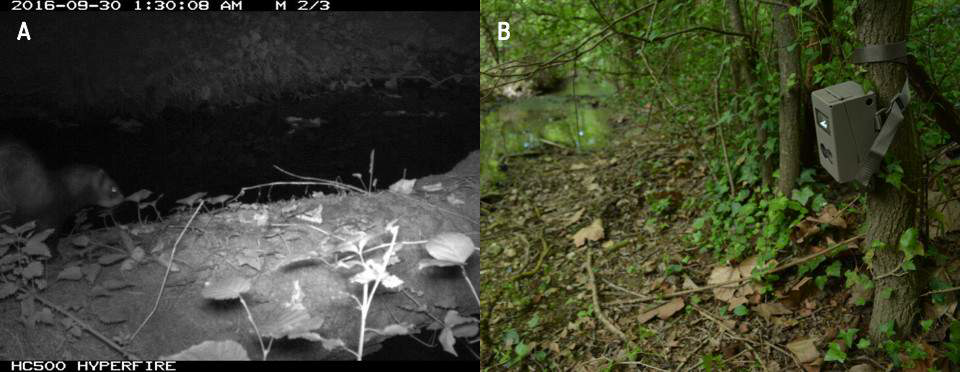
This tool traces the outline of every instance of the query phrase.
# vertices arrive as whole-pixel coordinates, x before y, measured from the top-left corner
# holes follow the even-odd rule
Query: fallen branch
[[[666,299],[704,291],[716,288],[740,283],[755,278],[751,276],[740,278],[692,289],[654,296],[646,296],[634,299],[616,302],[607,303],[606,305],[612,305],[616,306],[641,302],[645,302],[660,299]],[[838,243],[824,250],[792,261],[769,271],[761,273],[759,277],[783,271],[809,261],[815,258],[832,252],[837,248],[855,240],[863,237],[863,234],[859,234]]]
[[[597,317],[606,328],[620,338],[626,343],[630,344],[631,343],[625,334],[604,315],[598,299],[598,293],[593,273],[592,258],[591,250],[588,247],[587,252],[587,259],[586,268],[588,276],[588,286],[591,291],[593,306]]]

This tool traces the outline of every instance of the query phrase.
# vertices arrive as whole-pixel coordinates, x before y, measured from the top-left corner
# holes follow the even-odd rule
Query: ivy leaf
[[[909,260],[916,256],[924,256],[924,251],[923,246],[918,239],[918,232],[916,228],[912,227],[903,232],[900,237],[898,244],[899,250],[905,254],[904,260]]]
[[[734,314],[741,317],[747,315],[749,312],[747,308],[743,305],[738,305],[734,310]]]
[[[881,299],[885,299],[885,300],[890,298],[892,294],[892,289],[890,288],[884,288],[879,292],[879,296]]]
[[[924,332],[928,332],[931,328],[933,323],[933,320],[928,319],[926,320],[922,320],[920,323],[924,331]]]
[[[880,331],[888,337],[892,337],[895,335],[894,322],[895,321],[891,320],[885,324],[880,325]]]
[[[792,199],[796,201],[805,206],[809,200],[814,194],[813,190],[808,186],[807,186],[799,190],[794,190],[792,194]]]
[[[827,200],[825,199],[823,195],[818,193],[814,198],[812,205],[813,210],[818,213],[828,204]]]
[[[815,277],[815,283],[817,287],[821,290],[823,290],[828,279],[828,277],[823,275],[822,275]]]
[[[841,332],[840,332],[838,336],[842,338],[844,341],[846,346],[847,345],[851,345],[853,344],[853,340],[856,334],[859,330],[860,329],[854,328],[850,328]]]
[[[797,181],[800,184],[805,184],[812,183],[814,182],[813,175],[815,174],[815,170],[811,169],[807,168],[809,169],[804,169],[801,173]]]
[[[901,266],[904,271],[915,271],[916,267],[912,260],[913,259],[909,260],[906,260],[902,262]]]
[[[514,349],[514,350],[517,356],[518,360],[521,359],[525,358],[529,353],[531,351],[529,346],[525,343],[518,343]]]
[[[836,361],[842,363],[844,363],[847,357],[846,353],[844,352],[836,342],[831,342],[828,350],[825,356],[824,360],[829,362],[832,361]]]
[[[871,344],[869,340],[865,338],[861,338],[857,344],[857,348],[862,350],[870,347]]]
[[[849,288],[856,284],[858,282],[859,278],[858,274],[854,271],[853,270],[849,270],[845,272],[846,281],[845,284],[845,288]]]
[[[827,267],[826,271],[826,275],[834,277],[840,277],[841,275],[841,262],[839,261],[834,261],[831,265]]]
[[[896,188],[894,189],[900,190],[901,186],[902,186],[903,170],[898,162],[894,162],[889,164],[887,168],[887,172],[884,176],[885,181]]]

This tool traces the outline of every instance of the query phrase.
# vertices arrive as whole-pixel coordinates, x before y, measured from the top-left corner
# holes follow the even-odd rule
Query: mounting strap
[[[856,48],[853,53],[853,63],[858,64],[878,62],[899,61],[904,61],[907,55],[906,42],[897,42],[888,44],[870,45],[860,48]]]
[[[906,78],[900,92],[892,98],[887,108],[878,110],[875,117],[875,124],[879,131],[871,146],[866,158],[862,163],[857,176],[858,181],[868,187],[872,176],[878,170],[886,153],[894,138],[899,125],[904,120],[904,112],[910,100],[909,82]],[[905,41],[890,44],[870,45],[854,50],[853,62],[857,64],[896,61],[904,61],[907,54]]]

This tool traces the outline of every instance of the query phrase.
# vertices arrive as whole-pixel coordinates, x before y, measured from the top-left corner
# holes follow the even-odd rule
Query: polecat
[[[123,201],[123,196],[114,180],[101,168],[84,165],[72,165],[56,171],[49,171],[34,152],[23,144],[12,142],[1,142],[0,147],[0,223],[15,227],[30,221],[36,221],[36,232],[49,228],[60,229],[66,220],[82,207],[93,205],[112,208]],[[52,246],[51,253],[55,257],[58,251]]]

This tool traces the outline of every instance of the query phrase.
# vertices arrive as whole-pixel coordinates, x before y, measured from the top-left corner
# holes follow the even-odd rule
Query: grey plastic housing
[[[877,124],[875,120],[876,108],[876,98],[873,92],[865,93],[860,85],[852,81],[848,81],[811,92],[811,95],[820,163],[837,182],[844,183],[856,179],[860,166],[865,162],[871,145],[877,134]]]

